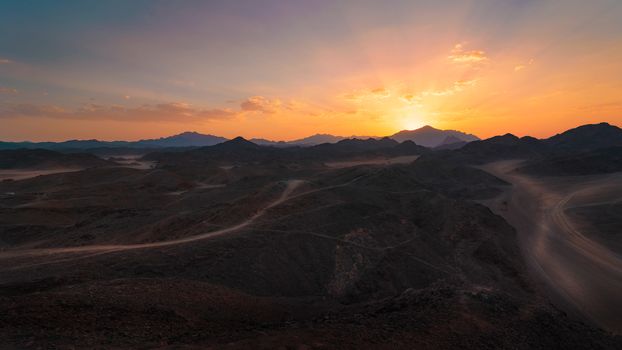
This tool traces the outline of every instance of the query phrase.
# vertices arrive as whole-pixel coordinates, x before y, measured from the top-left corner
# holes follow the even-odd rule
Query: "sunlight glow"
[[[416,116],[413,115],[413,116],[403,119],[398,127],[398,129],[412,130],[420,128],[420,127],[424,126],[424,124],[421,120],[421,119]]]

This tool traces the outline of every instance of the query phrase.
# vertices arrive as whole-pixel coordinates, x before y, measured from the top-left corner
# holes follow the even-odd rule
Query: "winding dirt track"
[[[482,168],[513,185],[512,189],[494,201],[486,204],[494,211],[502,216],[517,229],[522,251],[531,270],[544,281],[562,306],[569,306],[600,326],[615,333],[622,333],[622,257],[580,231],[564,211],[570,207],[578,207],[619,201],[622,190],[622,173],[587,177],[536,178],[513,172],[520,161],[505,161],[490,164]]]
[[[75,258],[86,258],[108,253],[114,252],[163,247],[204,240],[218,237],[233,233],[249,226],[265,214],[268,210],[277,206],[287,201],[314,193],[327,190],[348,186],[367,176],[373,176],[374,174],[369,175],[362,175],[344,183],[310,190],[292,195],[292,194],[305,180],[288,180],[286,187],[279,198],[264,207],[249,218],[235,225],[206,233],[178,239],[158,242],[134,244],[116,245],[92,245],[76,247],[53,248],[23,249],[0,252],[0,259],[33,256],[49,256],[61,254],[85,254],[78,257],[56,260],[49,260],[48,263],[53,263],[66,260],[75,260]]]
[[[251,217],[233,226],[197,235],[173,240],[159,242],[135,244],[119,245],[93,245],[76,247],[17,250],[0,253],[0,258],[6,258],[30,255],[47,255],[65,253],[79,253],[114,252],[139,249],[163,247],[213,238],[225,235],[247,227],[259,218],[264,215],[266,211],[290,199],[292,192],[305,181],[300,180],[289,180],[286,187],[278,199],[270,203],[257,212]]]

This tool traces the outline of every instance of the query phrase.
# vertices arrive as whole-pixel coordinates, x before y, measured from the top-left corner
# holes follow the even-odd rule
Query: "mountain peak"
[[[218,147],[223,147],[248,148],[256,148],[260,147],[260,146],[240,136],[239,136],[230,140],[217,145],[215,146]]]
[[[603,123],[583,125],[563,132],[544,141],[551,145],[555,146],[558,150],[573,151],[588,151],[600,148],[613,147],[622,146],[622,129],[616,126],[603,122]]]
[[[230,140],[232,142],[249,142],[249,141],[245,139],[245,138],[241,136],[238,136]]]
[[[162,147],[198,147],[209,146],[226,141],[226,139],[218,136],[203,134],[193,131],[186,131],[179,134],[153,139],[145,139],[135,142],[135,145],[148,148],[155,147],[155,148]]]
[[[479,140],[476,136],[455,130],[443,130],[437,129],[429,125],[427,125],[415,130],[403,130],[391,136],[395,141],[402,142],[408,140],[414,141],[416,144],[428,147],[436,147],[444,143],[447,137],[452,136],[460,141],[469,142]]]
[[[184,136],[199,135],[203,135],[195,131],[186,131],[181,133],[177,135],[174,136]]]

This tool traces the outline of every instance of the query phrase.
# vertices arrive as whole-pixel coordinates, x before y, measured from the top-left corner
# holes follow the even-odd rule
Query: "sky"
[[[582,124],[604,122],[622,126],[622,0],[480,0],[446,1],[382,0],[342,0],[116,1],[46,1],[0,0],[0,141],[85,139],[130,140],[167,136],[189,130],[229,137],[237,136],[289,140],[324,132],[344,136],[382,136],[427,125],[473,133],[483,138],[508,133],[546,137]]]

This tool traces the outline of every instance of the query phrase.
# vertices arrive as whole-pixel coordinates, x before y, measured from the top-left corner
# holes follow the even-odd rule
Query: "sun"
[[[423,126],[423,124],[420,118],[414,116],[410,116],[402,119],[400,125],[401,129],[408,130],[412,130],[417,129]]]
[[[425,112],[421,110],[420,106],[415,106],[410,105],[406,106],[402,106],[396,110],[394,116],[395,126],[399,128],[399,130],[414,130],[420,128],[426,124],[424,124],[425,116]]]

